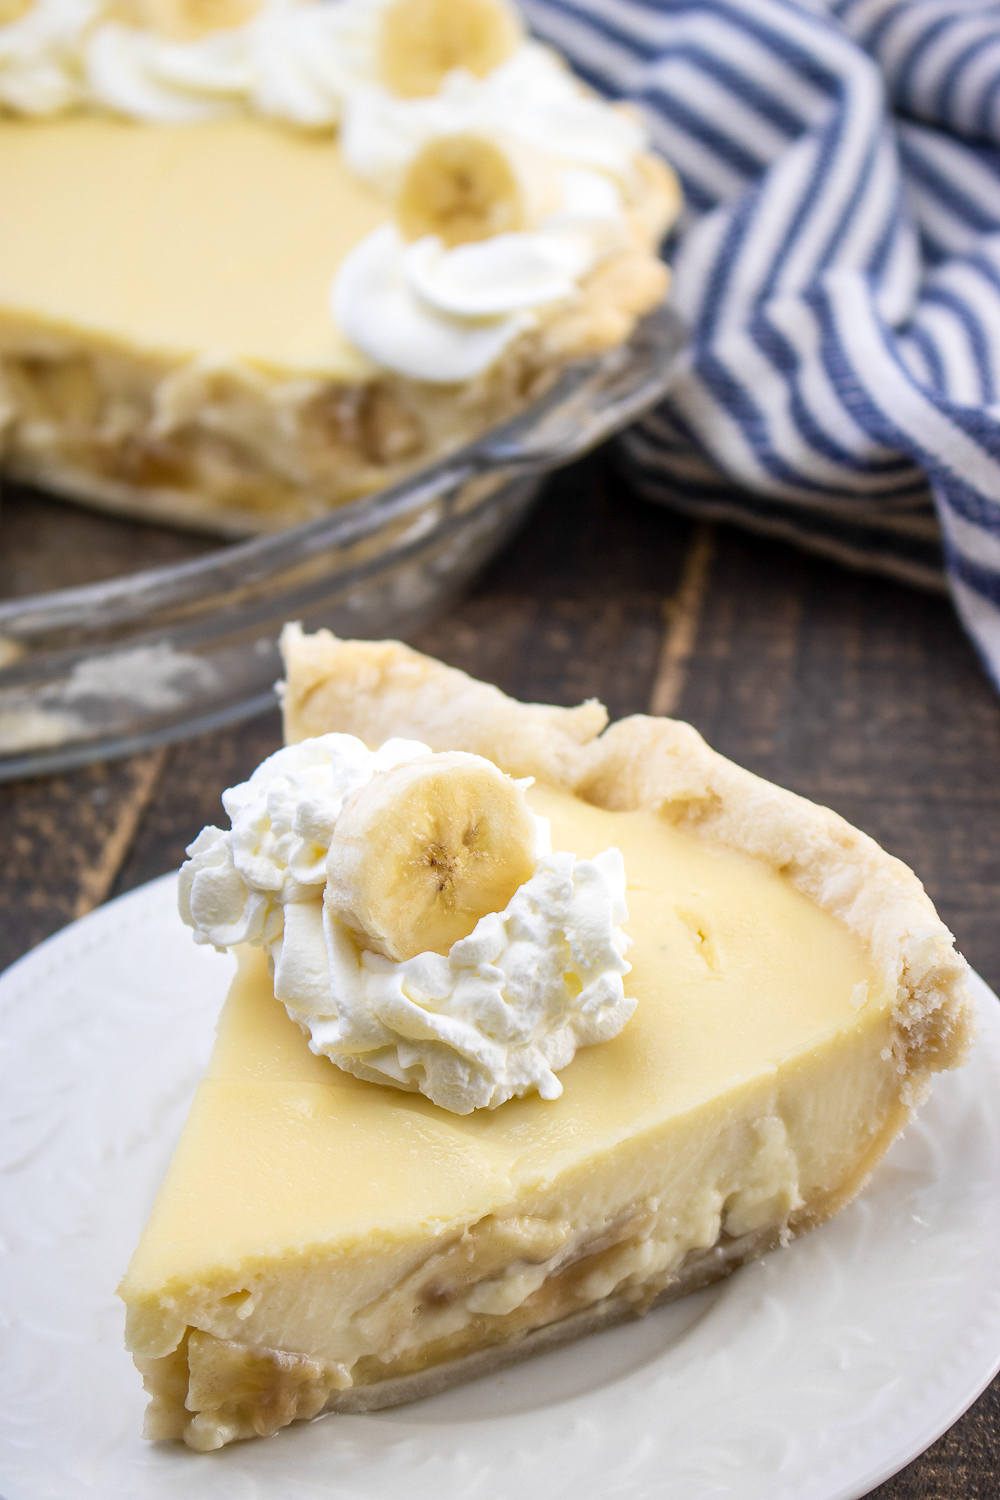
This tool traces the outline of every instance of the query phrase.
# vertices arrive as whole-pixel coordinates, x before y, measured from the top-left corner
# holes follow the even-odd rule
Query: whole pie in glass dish
[[[0,189],[6,224],[0,260],[0,458],[8,475],[106,507],[236,535],[288,526],[389,484],[531,403],[570,361],[624,343],[640,316],[663,300],[668,275],[655,251],[680,202],[674,173],[650,152],[642,123],[627,108],[596,97],[551,49],[529,38],[507,0],[12,0],[0,10]]]
[[[329,1410],[361,1412],[427,1395],[699,1288],[829,1219],[856,1196],[939,1072],[963,1063],[972,1037],[965,964],[914,874],[835,814],[736,768],[684,724],[639,715],[612,725],[596,701],[571,709],[524,704],[394,642],[353,642],[286,629],[285,747],[224,798],[233,828],[203,830],[181,875],[181,911],[200,939],[237,950],[238,965],[210,1063],[146,1230],[122,1284],[129,1345],[151,1397],[145,1433],[207,1451]]]

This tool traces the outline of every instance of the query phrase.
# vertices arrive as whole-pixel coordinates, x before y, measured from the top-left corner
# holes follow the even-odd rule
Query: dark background
[[[923,593],[724,528],[706,527],[637,500],[623,486],[605,450],[551,480],[531,521],[461,603],[413,638],[412,644],[523,699],[563,704],[599,696],[614,717],[647,709],[689,720],[721,752],[765,777],[836,809],[917,870],[969,961],[995,989],[1000,985],[1000,703],[943,594]],[[92,907],[180,864],[186,842],[221,816],[220,792],[243,778],[281,742],[277,711],[243,725],[120,762],[0,788],[0,911],[0,967]],[[207,544],[166,531],[147,531],[8,492],[0,516],[0,598],[186,557]],[[881,1500],[995,1500],[1000,1492],[1000,1380],[940,1441],[874,1493]],[[52,536],[60,537],[58,576],[52,572]]]

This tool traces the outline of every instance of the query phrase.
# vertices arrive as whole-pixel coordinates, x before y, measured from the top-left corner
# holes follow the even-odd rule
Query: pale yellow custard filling
[[[580,1051],[561,1077],[563,1096],[551,1103],[534,1096],[459,1118],[412,1094],[359,1082],[313,1054],[274,996],[261,954],[247,951],[223,1013],[214,1054],[144,1236],[124,1280],[129,1344],[154,1396],[146,1430],[206,1449],[351,1400],[356,1390],[417,1371],[606,1302],[642,1309],[707,1256],[741,1259],[831,1214],[856,1190],[905,1118],[891,1044],[892,1008],[860,939],[763,862],[691,835],[646,810],[612,813],[538,784],[528,793],[533,809],[551,819],[553,846],[589,858],[613,844],[622,851],[627,874],[633,1018],[616,1040]]]
[[[338,331],[328,308],[330,279],[356,241],[391,216],[384,199],[346,169],[333,134],[301,134],[252,119],[225,120],[184,128],[138,124],[95,115],[40,122],[4,120],[0,126],[0,200],[18,232],[6,235],[0,260],[0,305],[9,340],[21,319],[25,329],[92,338],[157,360],[213,355],[288,375],[364,379],[372,367]]]

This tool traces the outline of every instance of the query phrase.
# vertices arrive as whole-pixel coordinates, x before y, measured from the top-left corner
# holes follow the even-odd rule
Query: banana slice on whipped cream
[[[396,201],[396,222],[407,241],[415,241],[429,235],[437,236],[447,246],[483,240],[502,233],[519,232],[526,227],[529,212],[527,197],[510,152],[484,137],[466,133],[445,135],[428,143],[410,163]]]
[[[502,911],[535,870],[537,837],[535,821],[525,802],[524,787],[483,758],[458,752],[432,755],[379,774],[345,801],[330,843],[326,900],[332,911],[372,950],[399,962],[428,951],[444,955],[488,913]]]
[[[361,1079],[422,1093],[444,1109],[463,1114],[533,1092],[552,1100],[562,1092],[557,1074],[581,1048],[615,1037],[636,1009],[622,982],[628,972],[624,865],[616,848],[587,859],[549,849],[548,824],[533,814],[524,797],[529,782],[516,782],[484,758],[462,752],[434,753],[418,741],[392,740],[373,753],[351,735],[331,734],[280,750],[223,798],[232,829],[206,828],[189,848],[179,881],[179,910],[199,941],[225,948],[247,943],[265,948],[273,963],[275,996],[308,1036],[311,1050]]]
[[[378,37],[378,72],[382,82],[394,94],[405,99],[435,95],[447,75],[458,67],[477,77],[485,76],[513,54],[524,37],[517,16],[502,0],[393,0],[383,12]]]

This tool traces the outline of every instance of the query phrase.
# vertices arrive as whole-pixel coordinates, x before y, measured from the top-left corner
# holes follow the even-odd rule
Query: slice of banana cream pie
[[[0,191],[6,222],[0,259],[0,463],[9,474],[107,507],[237,534],[286,526],[378,488],[509,416],[539,394],[569,361],[620,344],[664,294],[667,273],[655,252],[680,202],[674,174],[651,153],[639,118],[589,92],[552,50],[529,38],[507,0],[18,0],[0,7]]]
[[[648,1309],[710,1282],[826,1220],[855,1197],[940,1070],[961,1065],[972,1038],[965,965],[914,874],[837,816],[731,765],[685,724],[638,715],[610,726],[597,702],[570,709],[524,704],[396,643],[349,642],[286,628],[285,747],[223,798],[232,827],[202,831],[180,878],[180,910],[200,941],[235,949],[238,966],[212,1056],[152,1215],[120,1289],[127,1306],[127,1342],[151,1396],[145,1433],[207,1450],[331,1410],[360,1412],[417,1398]]]

